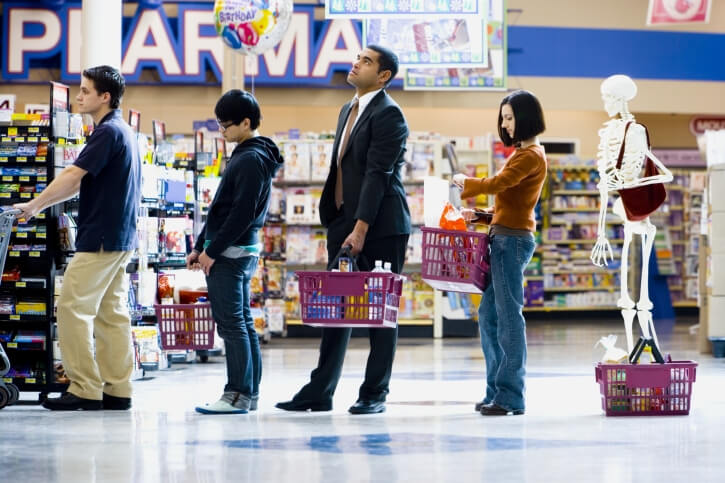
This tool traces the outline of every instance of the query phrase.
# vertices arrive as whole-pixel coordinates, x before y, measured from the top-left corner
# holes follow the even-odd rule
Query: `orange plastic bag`
[[[465,220],[459,210],[458,210],[449,202],[447,202],[440,218],[439,224],[441,229],[451,230],[466,231],[467,229]]]

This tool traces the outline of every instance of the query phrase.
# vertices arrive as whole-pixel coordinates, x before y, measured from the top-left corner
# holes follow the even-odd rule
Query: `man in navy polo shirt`
[[[63,169],[53,182],[36,198],[30,202],[14,205],[23,212],[17,217],[29,219],[46,208],[80,194],[76,253],[66,269],[58,305],[58,335],[64,367],[71,382],[67,392],[60,397],[47,399],[43,405],[50,410],[66,410],[129,409],[131,405],[131,376],[133,365],[131,330],[127,304],[128,281],[125,268],[136,246],[136,220],[140,197],[141,166],[136,138],[132,130],[123,120],[119,106],[125,90],[124,77],[110,65],[84,69],[77,101],[79,111],[93,116],[95,128],[74,164]]]

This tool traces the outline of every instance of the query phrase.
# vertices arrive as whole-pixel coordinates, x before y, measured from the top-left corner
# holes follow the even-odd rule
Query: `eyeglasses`
[[[233,121],[225,122],[227,123],[222,123],[221,121],[217,120],[217,123],[219,127],[221,132],[223,132],[227,130],[230,127],[235,124]]]

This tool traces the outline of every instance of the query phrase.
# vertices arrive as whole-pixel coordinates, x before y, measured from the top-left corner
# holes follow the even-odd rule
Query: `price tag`
[[[8,254],[11,257],[18,257],[20,256],[20,252],[18,251],[9,251]]]
[[[33,193],[33,197],[36,198],[41,194],[37,192],[35,193]]]
[[[16,161],[19,163],[23,163],[27,162],[27,157],[22,156],[20,156],[16,158]]]
[[[10,315],[9,318],[11,320],[16,321],[20,320],[20,315]]]
[[[29,254],[30,257],[33,257],[37,258],[41,256],[41,255],[40,251],[30,251]]]
[[[9,127],[8,130],[8,136],[16,136],[18,131],[17,132],[17,127]]]
[[[41,213],[36,216],[37,219],[45,219],[46,217],[45,213]]]
[[[29,133],[39,133],[39,128],[37,127],[29,127],[28,130]]]
[[[8,143],[11,142],[11,138],[7,137],[2,137],[0,140],[1,141],[4,143]]]
[[[31,198],[32,193],[20,193],[20,198],[24,199],[28,199]]]
[[[64,138],[60,138],[57,140],[57,144],[60,145],[65,145],[66,143],[66,142]]]
[[[27,140],[27,142],[32,143],[36,143],[38,142],[38,138],[36,137],[28,137]]]
[[[36,233],[36,238],[41,239],[45,239],[47,238],[47,234],[44,232],[39,232],[41,233]]]
[[[19,281],[15,284],[17,288],[26,288],[27,284],[25,283],[27,282]]]
[[[25,138],[23,137],[17,137],[15,140],[15,142],[25,142]]]
[[[42,137],[41,138],[41,142],[49,142],[49,138],[44,136]]]
[[[41,163],[39,162],[44,162],[46,161],[46,157],[44,156],[38,156],[34,159],[36,159],[36,162]]]
[[[31,180],[30,179],[29,176],[20,176],[19,179],[19,181],[23,182],[27,182]]]
[[[13,181],[13,176],[3,176],[2,179],[2,181]]]
[[[17,238],[27,238],[28,236],[27,232],[18,232],[16,235]]]
[[[11,193],[0,193],[0,198],[11,198]]]
[[[26,378],[25,380],[26,384],[36,384],[36,378]]]
[[[6,383],[12,383],[13,381],[13,379],[11,378],[2,378],[2,380]]]
[[[0,162],[5,163],[9,162],[8,161],[8,158],[6,157],[0,157]]]
[[[13,342],[8,342],[7,345],[8,348],[17,349],[17,343]]]
[[[47,177],[45,176],[38,176],[37,181],[40,182],[47,182]]]

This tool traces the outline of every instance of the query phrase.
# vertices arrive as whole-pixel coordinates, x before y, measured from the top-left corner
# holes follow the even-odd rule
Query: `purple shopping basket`
[[[402,287],[405,277],[394,273],[384,272],[345,272],[301,271],[296,273],[299,279],[299,287],[302,317],[302,322],[306,325],[318,327],[353,327],[396,328]]]
[[[595,369],[595,377],[600,386],[602,406],[607,416],[646,416],[669,415],[688,415],[691,407],[692,386],[695,381],[697,363],[692,361],[675,361],[662,364],[598,364]]]
[[[487,234],[477,232],[448,230],[423,227],[422,262],[421,274],[423,280],[435,289],[446,291],[469,293],[482,293],[487,287],[490,268],[489,259],[489,238]]]
[[[172,305],[155,305],[156,316],[160,333],[162,349],[168,350],[184,349],[189,350],[201,350],[212,349],[214,344],[214,333],[215,327],[210,304],[176,304]]]

